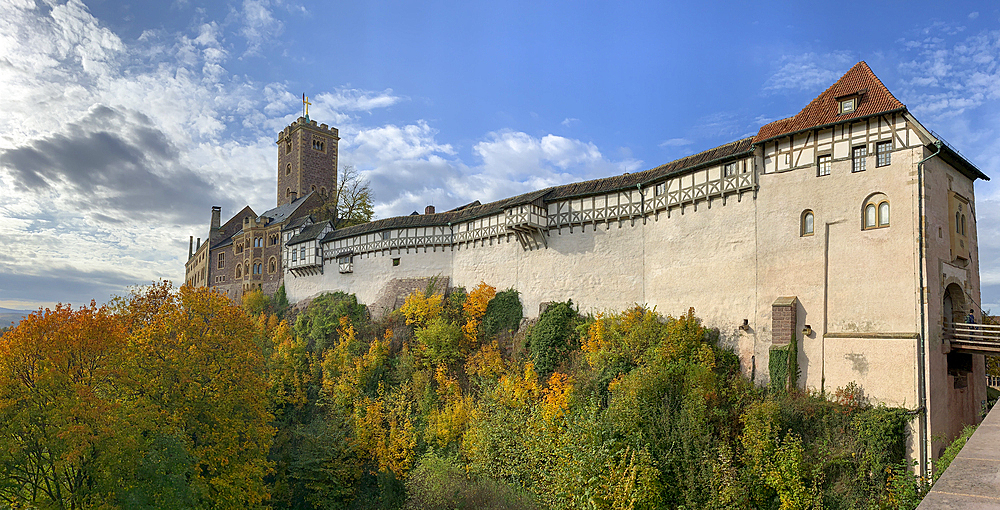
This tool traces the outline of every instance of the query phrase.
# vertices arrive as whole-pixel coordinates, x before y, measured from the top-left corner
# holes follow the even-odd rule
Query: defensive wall
[[[645,171],[550,188],[482,205],[475,203],[448,212],[390,218],[314,235],[301,231],[282,255],[286,291],[291,302],[337,290],[355,294],[377,316],[399,302],[392,289],[409,288],[420,279],[443,277],[452,285],[470,288],[483,281],[500,289],[517,288],[527,316],[537,316],[541,303],[571,299],[585,312],[619,310],[642,303],[664,314],[681,315],[691,306],[707,326],[718,329],[723,342],[738,351],[744,372],[760,383],[768,382],[771,349],[796,341],[800,387],[829,393],[854,381],[872,401],[913,409],[925,422],[915,423],[910,450],[924,468],[964,423],[975,423],[985,394],[984,375],[983,356],[951,353],[943,330],[980,298],[973,180],[987,177],[915,120],[861,63],[796,116],[763,126],[757,136],[737,141]],[[841,116],[848,102],[855,118]]]

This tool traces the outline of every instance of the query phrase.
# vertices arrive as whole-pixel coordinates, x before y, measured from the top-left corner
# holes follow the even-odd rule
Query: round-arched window
[[[888,227],[890,224],[890,204],[887,196],[881,193],[872,193],[865,201],[862,207],[862,227],[864,230]]]
[[[800,236],[809,236],[814,234],[814,214],[812,210],[805,210],[802,214],[800,225]]]

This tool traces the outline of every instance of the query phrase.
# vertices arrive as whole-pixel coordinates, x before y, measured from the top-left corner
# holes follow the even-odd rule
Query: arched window
[[[238,279],[242,277],[242,265],[237,265],[235,271],[235,279],[236,277]]]
[[[290,175],[291,171],[291,165],[289,162],[286,167],[286,175]]]
[[[873,204],[868,204],[865,209],[865,228],[875,228],[877,225],[877,215],[876,206]]]
[[[316,186],[314,185],[311,186],[311,191],[316,191]]]
[[[320,188],[320,194],[325,197],[327,192],[325,186]]]
[[[276,272],[276,259],[275,257],[271,257],[268,262],[268,274],[272,274]]]
[[[887,196],[881,193],[874,193],[868,197],[863,205],[862,212],[862,227],[864,230],[888,227],[890,224],[890,206]]]
[[[814,234],[814,214],[812,210],[807,210],[802,213],[801,217],[800,228],[800,236],[810,236]]]
[[[961,234],[964,235],[966,234],[966,219],[965,214],[961,215]]]
[[[961,226],[961,216],[960,212],[956,212],[955,217],[956,233],[960,234],[962,233]]]
[[[290,188],[286,188],[286,197],[290,197],[291,193],[291,192]]]

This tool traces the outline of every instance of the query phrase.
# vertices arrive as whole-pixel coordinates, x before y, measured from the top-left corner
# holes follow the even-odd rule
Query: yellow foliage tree
[[[392,336],[391,330],[387,330],[383,338],[374,340],[369,344],[367,352],[359,356],[354,354],[360,343],[357,337],[357,332],[347,317],[341,317],[338,332],[339,342],[334,349],[328,351],[322,363],[323,371],[323,394],[341,409],[348,410],[360,396],[364,388],[370,385],[377,374],[385,365],[389,356],[389,347]]]
[[[400,310],[406,318],[406,323],[418,328],[425,327],[429,321],[441,315],[443,308],[443,294],[434,294],[428,295],[423,291],[417,290],[408,296]]]
[[[181,287],[178,293],[171,292],[167,283],[137,292],[124,305],[122,316],[130,327],[130,345],[133,351],[126,365],[131,384],[148,406],[158,410],[160,433],[185,436],[188,450],[197,468],[193,470],[191,483],[204,488],[206,497],[214,508],[258,508],[269,495],[263,479],[271,467],[266,454],[276,431],[269,425],[273,418],[268,409],[268,383],[266,359],[266,332],[238,306],[225,297],[206,288]]]
[[[462,327],[464,352],[468,352],[475,348],[478,343],[479,328],[486,311],[487,306],[489,302],[496,294],[496,288],[481,281],[467,296],[463,306],[463,310],[466,321]]]
[[[497,341],[493,340],[483,346],[469,357],[465,365],[465,370],[468,375],[478,377],[483,380],[495,381],[505,372],[505,365],[500,353]]]
[[[362,397],[354,407],[354,435],[359,446],[371,456],[380,471],[391,471],[399,478],[404,478],[412,467],[414,460],[414,452],[417,442],[417,432],[412,420],[413,402],[408,398],[409,387],[406,383],[387,392],[384,386],[380,384],[377,398]]]

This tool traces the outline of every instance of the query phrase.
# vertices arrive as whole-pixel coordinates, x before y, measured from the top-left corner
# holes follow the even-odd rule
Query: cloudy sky
[[[1000,11],[994,2],[860,2],[853,6],[795,1],[750,7],[747,3],[673,2],[308,2],[284,0],[122,2],[114,0],[0,0],[0,263],[0,307],[25,309],[60,302],[82,304],[124,293],[128,286],[162,278],[182,282],[189,235],[204,237],[212,205],[222,205],[224,217],[248,203],[259,213],[274,206],[275,134],[300,114],[302,93],[312,97],[311,117],[341,129],[341,163],[355,165],[373,183],[378,217],[405,214],[431,203],[444,210],[474,200],[488,201],[541,187],[647,168],[751,134],[763,123],[792,115],[859,60],[865,60],[895,95],[921,120],[997,181],[976,183],[984,308],[1000,309]]]

